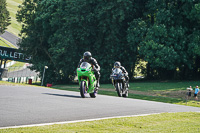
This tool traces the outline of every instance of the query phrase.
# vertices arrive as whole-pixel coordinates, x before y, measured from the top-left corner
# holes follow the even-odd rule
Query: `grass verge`
[[[17,62],[16,60],[16,63],[8,68],[8,72],[17,71],[23,69],[23,66],[26,64],[23,62]]]
[[[8,85],[13,86],[20,85],[22,84],[16,83],[15,83],[4,81],[0,81],[0,85]]]
[[[27,80],[27,83],[16,83],[4,81],[0,81],[0,85],[11,86],[21,86],[19,85],[24,86],[28,86],[41,87],[40,84],[42,83],[38,82],[33,82],[32,85],[29,85]]]
[[[0,46],[6,47],[17,48],[15,46],[6,40],[4,38],[0,37]]]
[[[130,83],[129,94],[128,98],[140,99],[145,100],[161,102],[168,103],[183,105],[198,107],[200,107],[200,101],[195,101],[193,97],[192,98],[191,100],[186,100],[186,92],[187,94],[186,88],[190,86],[195,86],[199,84],[199,82],[197,81],[167,81],[163,82],[144,82]],[[117,96],[117,94],[114,88],[111,84],[102,84],[99,90],[98,94],[114,96]],[[56,85],[52,87],[56,89],[57,89],[73,91],[79,91],[79,86],[78,84],[74,84],[72,85]]]
[[[118,118],[109,119],[92,121],[88,122],[82,122],[63,124],[56,124],[48,126],[29,127],[25,128],[5,129],[0,130],[0,132],[9,133],[23,133],[37,133],[46,132],[50,133],[57,132],[55,133],[68,132],[74,132],[78,133],[80,132],[103,133],[107,132],[112,133],[120,132],[118,133],[125,132],[136,132],[134,133],[143,132],[166,133],[171,132],[182,133],[195,132],[200,132],[200,126],[199,128],[200,119],[196,119],[200,117],[200,113],[196,112],[182,112],[180,113],[168,113],[156,114],[145,116],[130,117]]]
[[[7,47],[11,47],[3,41],[1,37],[0,38],[0,46]]]
[[[0,85],[13,86],[19,86],[20,85],[25,86],[29,86],[29,84],[17,83],[10,82],[4,81],[0,81]],[[37,86],[37,85],[36,84],[36,86]]]
[[[7,30],[12,33],[16,35],[17,37],[20,32],[21,28],[21,24],[17,22],[16,18],[16,14],[18,9],[18,7],[22,2],[22,0],[8,0],[6,1],[7,3],[7,8],[10,14],[11,20],[11,24],[9,25]]]

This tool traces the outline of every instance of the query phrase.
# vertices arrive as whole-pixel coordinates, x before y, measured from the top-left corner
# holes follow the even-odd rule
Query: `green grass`
[[[195,86],[199,84],[199,82],[197,81],[179,81],[159,82],[144,82],[146,81],[142,82],[130,83],[129,94],[128,98],[140,99],[145,100],[161,102],[168,103],[183,105],[198,107],[200,107],[200,102],[198,101],[191,100],[186,102],[185,93],[186,95],[186,89],[188,87],[191,85],[191,86]],[[116,91],[114,91],[114,87],[110,84],[101,84],[98,94],[114,96],[118,96],[117,95]],[[70,85],[54,85],[53,88],[58,89],[64,90],[75,91],[79,92],[79,85],[77,84],[72,84]],[[180,91],[185,92],[182,95],[178,94],[178,96],[174,97],[168,94],[173,94],[178,92],[176,91]],[[138,94],[134,92],[136,91],[141,93],[142,94]],[[158,95],[153,95],[155,92]],[[167,94],[162,94],[162,93],[166,93]]]
[[[0,85],[13,86],[22,86],[20,85],[25,86],[27,86],[25,85],[30,86],[28,84],[16,83],[4,81],[0,81]]]
[[[0,46],[7,47],[11,47],[9,45],[5,43],[5,40],[4,42],[0,36]]]
[[[129,93],[128,99],[129,98],[139,99],[146,100],[155,101],[160,102],[171,103],[175,104],[182,101],[182,99],[172,98],[166,97],[156,96],[152,96],[142,95]],[[105,95],[116,96],[117,96],[117,92],[113,92],[101,90],[100,89],[99,94]]]
[[[16,83],[4,81],[0,81],[0,85],[11,86],[25,86],[29,87],[27,86],[41,87],[40,85],[42,84],[39,82],[32,82],[32,85],[30,85],[27,83],[28,84],[22,83]]]
[[[151,82],[145,81],[140,82],[130,83],[130,88],[128,88],[132,90],[143,91],[173,91],[182,90],[186,90],[187,87],[192,86],[194,89],[195,87],[195,86],[199,85],[200,87],[200,82],[198,81],[171,81],[159,82],[161,81],[156,82],[156,81]],[[113,88],[111,84],[104,84],[100,86],[102,87],[100,88]]]
[[[182,103],[182,99],[180,98],[181,99],[173,98],[166,97],[154,96],[150,96],[144,95],[132,94],[130,92],[128,98],[132,98],[137,99],[147,100],[161,102],[176,104]],[[67,86],[61,85],[56,85],[58,86],[53,86],[53,88],[62,90],[75,91],[79,92],[78,86],[72,85],[65,87]],[[98,94],[105,95],[114,96],[118,96],[116,92],[114,91],[105,90],[101,90],[101,87],[98,92]],[[196,105],[197,107],[199,106],[197,105]],[[102,86],[104,86],[103,84]],[[185,104],[186,106],[186,103]]]
[[[130,83],[129,91],[130,90],[141,91],[145,92],[160,91],[173,91],[182,90],[186,90],[187,87],[192,86],[193,88],[198,85],[200,84],[200,82],[198,81],[174,81],[164,82],[156,81],[150,82],[142,81],[144,82],[140,82]],[[72,84],[70,85],[56,85],[53,87],[60,89],[75,90],[74,88],[78,88],[80,86],[77,84]],[[114,86],[113,88],[112,84],[101,84],[100,91],[102,87],[103,88],[110,90],[114,90]]]
[[[21,28],[21,24],[17,22],[16,18],[16,14],[18,9],[18,7],[22,2],[22,0],[7,0],[7,8],[10,14],[11,20],[11,25],[8,26],[7,28],[8,28],[7,30],[12,33],[16,35],[17,37],[20,32]]]
[[[130,117],[120,118],[107,119],[103,120],[99,120],[87,122],[82,122],[63,124],[56,124],[48,126],[28,127],[24,128],[8,129],[4,129],[0,130],[0,132],[9,133],[40,133],[45,132],[52,133],[57,132],[55,133],[72,132],[77,133],[81,132],[86,133],[86,132],[95,133],[120,133],[125,132],[138,133],[142,132],[143,133],[149,132],[154,133],[167,133],[171,132],[182,133],[189,133],[187,132],[195,133],[200,132],[200,125],[199,127],[200,119],[200,113],[194,112],[183,112],[181,113],[168,113],[156,114],[145,116]]]
[[[13,86],[20,85],[22,84],[16,83],[15,83],[4,81],[0,81],[0,85],[8,85]]]
[[[8,70],[9,72],[14,71],[16,71],[22,69],[22,67],[23,67],[25,63],[23,62],[16,62],[16,63],[9,67]]]
[[[15,48],[17,48],[15,46],[6,40],[4,38],[0,37],[0,46],[8,47]]]
[[[17,37],[20,32],[22,27],[20,23],[18,23],[16,19],[16,15],[18,8],[18,7],[22,2],[22,0],[8,0],[6,1],[7,3],[7,8],[10,14],[11,19],[10,23],[12,23],[7,27],[7,31],[11,32],[11,33],[16,35]],[[0,38],[0,46],[8,47],[12,47],[15,48],[14,44],[13,46],[12,44],[1,37]]]

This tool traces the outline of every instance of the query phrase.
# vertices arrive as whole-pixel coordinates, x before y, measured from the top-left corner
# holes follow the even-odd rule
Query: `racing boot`
[[[127,75],[126,79],[126,83],[128,89],[129,87],[129,77]]]
[[[100,87],[99,80],[98,78],[97,80],[97,84],[96,85],[98,89]]]
[[[126,81],[126,88],[129,88],[129,83],[130,82]]]
[[[99,83],[99,79],[97,79],[97,82],[95,90],[97,93],[100,86]]]
[[[94,90],[95,93],[98,93],[98,88],[97,86]]]

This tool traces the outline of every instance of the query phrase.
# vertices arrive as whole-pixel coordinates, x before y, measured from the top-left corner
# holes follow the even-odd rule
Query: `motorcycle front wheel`
[[[128,91],[127,89],[124,95],[123,93],[123,97],[128,97]]]
[[[121,86],[122,88],[122,83],[118,83],[115,85],[117,92],[118,96],[121,97],[122,97],[122,90]]]
[[[80,89],[80,93],[82,98],[86,98],[85,97],[87,93],[86,90],[86,82],[85,81],[81,81]]]

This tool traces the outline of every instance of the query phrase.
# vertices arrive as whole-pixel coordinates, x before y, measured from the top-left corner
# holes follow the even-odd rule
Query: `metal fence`
[[[28,83],[31,78],[32,83],[33,82],[37,82],[40,81],[39,74],[40,73],[33,70],[28,69],[30,68],[24,67],[9,67],[9,69],[4,69],[4,71],[1,76],[4,80],[11,82],[20,83]]]

